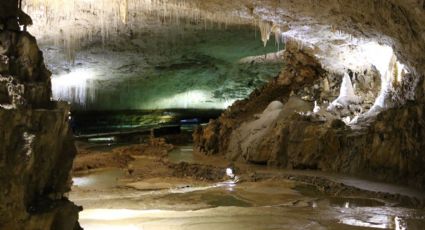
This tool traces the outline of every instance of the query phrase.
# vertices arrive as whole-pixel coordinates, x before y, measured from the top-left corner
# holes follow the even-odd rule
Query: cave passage
[[[145,128],[161,125],[178,125],[207,123],[211,119],[218,118],[219,114],[236,100],[244,99],[255,89],[260,87],[278,74],[284,62],[276,59],[283,46],[277,46],[274,40],[265,47],[258,39],[260,33],[257,28],[244,26],[230,26],[222,29],[213,25],[211,29],[185,28],[168,28],[155,36],[155,43],[144,40],[144,30],[130,38],[123,36],[105,46],[98,43],[90,43],[76,53],[74,64],[70,64],[64,55],[60,61],[59,48],[50,46],[42,47],[49,68],[54,70],[52,78],[52,93],[55,100],[71,101],[72,123],[74,131],[79,134],[97,133],[139,128]],[[258,63],[254,61],[249,62],[243,59],[253,57],[266,59],[268,54],[272,61]]]
[[[381,229],[410,230],[423,229],[425,222],[425,120],[425,66],[425,9],[423,0],[296,0],[184,0],[4,0],[0,5],[0,229],[110,230],[185,229]]]

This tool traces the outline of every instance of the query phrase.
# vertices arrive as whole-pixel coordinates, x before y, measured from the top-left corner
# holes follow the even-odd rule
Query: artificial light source
[[[226,168],[226,174],[228,177],[233,179],[235,176],[233,172],[233,169],[231,168]]]
[[[108,143],[117,141],[116,140],[116,138],[114,137],[93,137],[95,138],[90,138],[89,137],[88,142],[101,143],[107,142]]]

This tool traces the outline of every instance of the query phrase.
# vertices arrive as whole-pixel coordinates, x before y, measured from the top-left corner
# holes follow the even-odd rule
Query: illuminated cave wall
[[[52,82],[53,98],[70,101],[77,110],[153,109],[176,108],[213,108],[224,109],[236,100],[244,98],[255,89],[277,75],[283,62],[257,65],[238,64],[239,59],[278,51],[282,46],[274,42],[275,38],[269,34],[278,28],[270,24],[224,8],[219,12],[211,13],[207,10],[201,10],[202,2],[167,0],[27,0],[23,2],[25,8],[33,17],[34,25],[28,28],[39,40],[49,66],[53,73]]]
[[[236,100],[245,98],[255,89],[277,75],[284,61],[278,60],[267,63],[257,63],[250,62],[240,63],[240,59],[251,56],[259,56],[274,59],[277,54],[269,54],[283,48],[275,43],[274,38],[264,47],[260,38],[261,34],[256,28],[246,26],[222,28],[216,27],[205,30],[191,27],[184,29],[165,26],[161,31],[151,30],[147,28],[128,36],[118,36],[103,45],[99,42],[89,43],[76,53],[74,64],[68,61],[59,47],[46,44],[43,48],[48,65],[53,72],[52,83],[53,97],[58,100],[72,101],[74,109],[81,110],[165,109],[176,108],[206,109],[210,108],[223,109],[230,105]]]
[[[365,55],[351,55],[354,48],[366,45],[370,42],[385,44],[395,49],[400,64],[407,64],[406,72],[416,74],[417,61],[407,60],[405,54],[400,53],[400,43],[385,34],[398,38],[403,31],[410,35],[409,28],[417,28],[420,24],[415,20],[411,20],[406,16],[419,14],[422,8],[418,8],[419,1],[347,1],[341,2],[333,0],[313,1],[308,0],[292,1],[253,1],[237,0],[229,2],[220,0],[210,1],[190,0],[186,1],[168,0],[115,0],[107,1],[85,0],[77,1],[53,0],[27,0],[24,7],[34,16],[35,25],[31,30],[47,44],[55,44],[55,47],[43,46],[55,75],[53,82],[55,98],[75,101],[76,107],[88,109],[103,109],[107,104],[126,109],[141,108],[181,107],[186,108],[196,107],[200,104],[207,107],[225,107],[233,101],[247,95],[245,83],[218,80],[216,85],[203,81],[200,88],[191,79],[202,81],[207,78],[199,76],[212,76],[195,69],[207,70],[202,64],[215,62],[204,56],[205,52],[196,52],[201,41],[194,31],[201,29],[209,31],[217,24],[223,28],[214,32],[212,37],[216,38],[230,25],[250,25],[259,28],[258,39],[266,43],[271,33],[282,35],[284,39],[299,41],[299,47],[307,46],[313,49],[313,54],[318,58],[325,69],[343,75],[349,69],[354,72],[360,72],[368,62],[369,57],[356,60],[350,58]],[[380,28],[383,26],[368,23],[358,23],[339,16],[344,15],[344,10],[355,16],[357,21],[390,22],[393,29],[382,34],[368,27]],[[219,64],[214,63],[214,74],[230,76],[236,79],[240,74],[235,72],[232,66],[218,74]],[[76,62],[71,67],[48,53],[65,54],[66,59]],[[396,5],[403,5],[407,10],[416,10],[410,14],[397,10],[394,14],[388,13],[386,9],[400,9]],[[409,53],[419,61],[417,47],[410,47]],[[241,33],[235,33],[235,37],[225,40],[226,45],[241,38]],[[380,17],[376,19],[368,9],[377,11]],[[423,34],[414,34],[408,39],[419,39]],[[250,88],[257,86],[255,80],[246,84]],[[195,60],[200,61],[192,68],[187,67]],[[237,45],[250,43],[245,39],[236,43]],[[153,79],[142,83],[140,77]],[[174,89],[175,85],[183,85],[183,89]],[[128,75],[139,75],[137,81]],[[165,84],[166,91],[156,86]],[[101,91],[110,91],[109,97]],[[164,82],[176,82],[169,86]],[[65,47],[59,52],[56,47]],[[137,101],[136,105],[125,105]],[[60,8],[67,8],[59,14]],[[66,88],[70,83],[75,86]],[[96,50],[97,46],[105,49]],[[357,12],[357,8],[365,10]],[[271,68],[263,67],[267,71]]]

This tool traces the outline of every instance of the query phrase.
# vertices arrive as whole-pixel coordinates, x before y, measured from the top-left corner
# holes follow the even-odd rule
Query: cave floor
[[[72,201],[85,208],[80,214],[80,223],[84,229],[217,229],[422,229],[425,223],[425,210],[387,199],[381,194],[400,194],[417,198],[424,196],[419,192],[394,185],[384,184],[340,175],[305,171],[287,171],[259,166],[236,164],[239,181],[235,181],[224,176],[227,163],[223,158],[200,156],[193,152],[190,145],[178,145],[165,156],[145,155],[134,155],[135,160],[126,167],[96,169],[74,173],[74,186],[69,196]],[[326,192],[326,188],[334,184],[322,184],[318,178],[344,184],[344,191]],[[375,197],[369,193],[360,192],[364,190],[372,191],[382,195]],[[314,183],[304,181],[299,178],[313,178]],[[209,178],[207,174],[216,175],[221,173],[223,177],[217,176]],[[102,147],[101,151],[108,152],[108,147]],[[197,166],[190,170],[188,165]],[[175,167],[183,163],[184,167]],[[211,168],[202,168],[209,164]]]

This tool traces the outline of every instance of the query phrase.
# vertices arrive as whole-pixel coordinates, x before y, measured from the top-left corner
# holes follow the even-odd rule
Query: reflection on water
[[[188,146],[177,146],[169,153],[168,158],[170,162],[175,163],[185,162],[192,163],[194,162],[193,153],[193,147],[190,145],[186,145]]]
[[[370,216],[366,220],[353,218],[341,218],[339,221],[334,219],[332,210],[323,209],[318,212],[313,211],[313,209],[297,208],[256,207],[248,206],[234,199],[227,197],[209,196],[203,198],[207,199],[218,200],[217,207],[205,209],[184,211],[162,210],[98,209],[88,209],[83,211],[80,215],[80,219],[86,229],[92,230],[103,229],[201,229],[206,230],[225,229],[240,230],[251,229],[303,229],[301,230],[312,229],[393,229],[395,230],[408,229],[416,230],[423,229],[421,225],[401,226],[398,221],[404,221],[399,217],[394,217],[382,215]],[[370,214],[366,211],[362,215],[368,216]],[[231,206],[232,203],[237,205]]]
[[[391,217],[385,216],[373,216],[364,221],[359,219],[351,218],[343,218],[339,221],[342,223],[348,225],[362,227],[366,227],[380,229],[387,229],[391,227],[390,218]]]
[[[284,182],[262,182],[237,184],[230,181],[205,186],[189,185],[155,191],[115,190],[104,194],[94,191],[92,195],[84,194],[84,199],[72,198],[76,203],[85,205],[85,209],[80,215],[81,223],[85,229],[196,229],[320,229],[419,229],[425,224],[423,211],[387,206],[387,204],[365,198],[345,198],[304,196]],[[74,182],[79,186],[106,187],[116,182],[117,172],[102,171],[92,176],[74,178]],[[110,180],[105,179],[112,176]]]
[[[410,228],[405,220],[417,221],[417,218],[409,215],[410,210],[401,210],[397,208],[392,209],[383,207],[371,209],[366,207],[358,210],[354,209],[344,211],[342,217],[340,217],[340,223],[347,225],[367,228],[382,229],[406,230],[409,229],[423,229],[421,227],[424,223],[419,224],[417,223],[411,223]],[[404,216],[397,216],[402,215]]]
[[[405,221],[401,218],[397,216],[395,218],[394,216],[395,230],[407,230],[407,229]]]
[[[349,208],[364,207],[368,207],[385,206],[385,202],[374,199],[372,199],[357,197],[328,197],[329,201],[331,205],[332,206]]]
[[[104,169],[106,170],[102,170],[95,172],[91,173],[90,175],[78,177],[79,176],[73,177],[72,182],[73,180],[73,185],[80,188],[93,188],[102,189],[115,187],[117,184],[119,179],[123,177],[125,174],[123,170],[119,169]]]
[[[250,207],[253,205],[252,204],[232,195],[226,194],[205,194],[201,196],[201,199],[205,199],[210,206],[217,207],[234,206],[237,207]]]
[[[267,180],[255,182],[242,182],[236,183],[232,180],[216,183],[181,181],[175,178],[159,178],[142,182],[149,184],[151,190],[133,189],[129,187],[121,180],[126,174],[120,169],[107,169],[84,176],[74,177],[74,191],[70,196],[71,200],[84,207],[84,211],[80,212],[80,220],[83,227],[88,230],[113,229],[186,229],[199,229],[206,230],[227,229],[231,230],[244,229],[298,229],[302,230],[311,229],[379,229],[411,230],[422,229],[425,224],[425,214],[424,210],[397,207],[384,201],[366,197],[351,197],[329,196],[318,191],[316,187],[285,180]],[[174,162],[187,161],[194,161],[190,146],[178,146],[170,155],[170,161]]]
[[[72,114],[71,126],[76,134],[84,134],[103,133],[121,131],[128,131],[140,129],[145,129],[156,128],[162,126],[167,126],[171,125],[180,126],[182,130],[192,131],[194,127],[199,124],[207,123],[211,119],[217,119],[223,111],[221,110],[206,110],[196,109],[188,110],[170,109],[168,110],[129,110],[107,111],[74,111]]]

